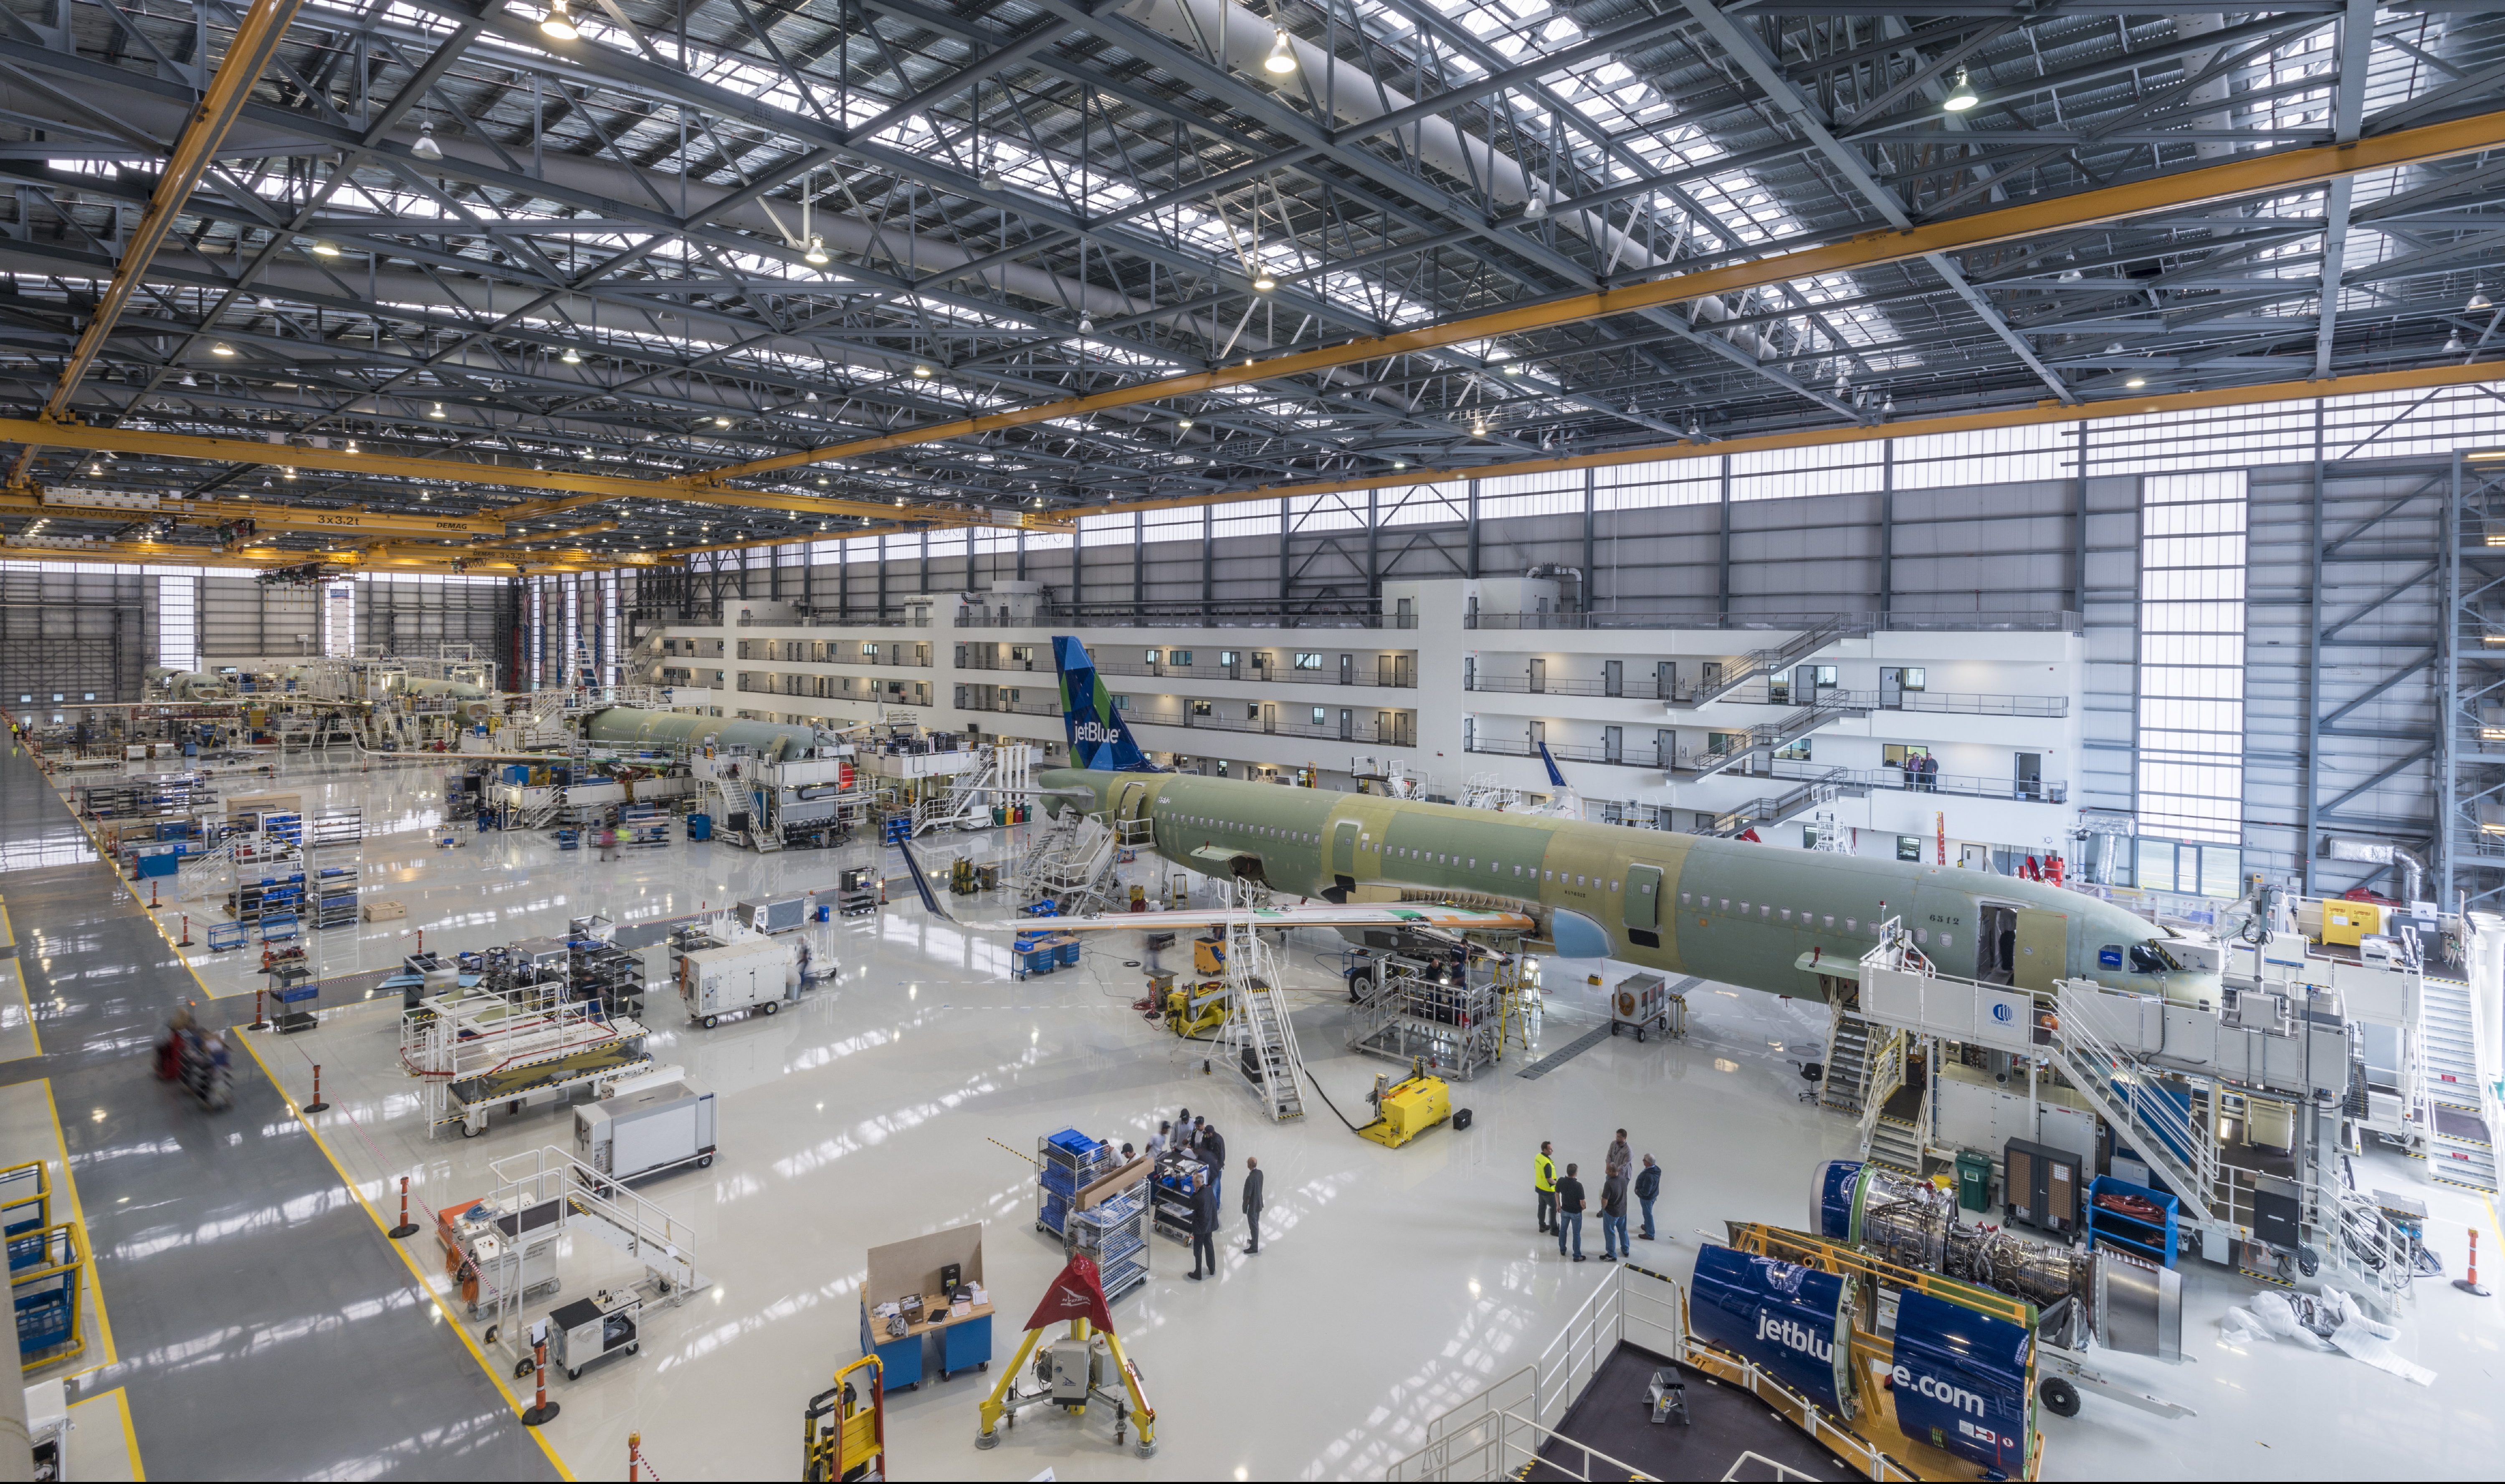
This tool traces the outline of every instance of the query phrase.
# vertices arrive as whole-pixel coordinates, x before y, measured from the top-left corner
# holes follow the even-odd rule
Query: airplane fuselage
[[[1282,894],[1361,900],[1408,890],[1465,904],[1530,903],[1560,957],[1607,959],[1780,994],[1818,998],[1827,976],[1850,979],[1885,919],[1899,918],[1942,972],[1979,977],[1999,965],[2018,988],[2041,989],[2065,976],[2184,1000],[2215,998],[2215,974],[2163,965],[2148,972],[2135,949],[2163,936],[2142,918],[2090,896],[2040,883],[1971,870],[1385,797],[1171,773],[1126,773],[1059,769],[1041,775],[1046,789],[1088,789],[1109,819],[1150,821],[1155,851],[1166,860],[1208,874],[1252,873]]]

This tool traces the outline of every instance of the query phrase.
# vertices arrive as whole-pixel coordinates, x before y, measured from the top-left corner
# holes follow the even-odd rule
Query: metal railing
[[[2081,618],[2076,612],[2030,609],[1923,613],[1862,611],[1812,613],[1781,612],[1730,614],[1611,610],[1539,614],[1479,612],[1464,615],[1464,627],[1491,630],[1623,630],[1684,629],[1702,631],[1758,631],[1814,629],[1839,620],[1864,631],[2000,631],[2079,632]]]
[[[1133,725],[1152,725],[1189,729],[1286,736],[1312,739],[1369,742],[1387,746],[1416,746],[1416,718],[1406,714],[1396,716],[1388,726],[1371,718],[1352,716],[1345,725],[1335,722],[1319,725],[1282,720],[1238,718],[1126,707],[1117,713]]]
[[[1381,665],[1352,667],[1345,678],[1334,669],[1250,665],[1151,663],[1141,660],[1118,660],[1097,655],[1095,662],[1100,673],[1129,677],[1186,680],[1246,681],[1273,684],[1417,689],[1415,663],[1394,669],[1387,677]]]

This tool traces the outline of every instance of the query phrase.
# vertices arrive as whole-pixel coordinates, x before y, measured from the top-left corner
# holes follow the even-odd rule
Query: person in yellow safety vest
[[[1557,1177],[1551,1143],[1543,1142],[1535,1160],[1535,1184],[1539,1233],[1546,1234],[1555,1231],[1557,1210],[1556,1182]]]

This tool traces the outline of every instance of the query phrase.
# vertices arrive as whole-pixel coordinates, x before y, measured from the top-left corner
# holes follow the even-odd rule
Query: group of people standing
[[[1643,1154],[1640,1171],[1636,1169],[1626,1129],[1620,1128],[1607,1148],[1599,1197],[1605,1262],[1632,1256],[1626,1205],[1631,1194],[1639,1204],[1642,1219],[1641,1240],[1656,1241],[1654,1208],[1660,1189],[1660,1168],[1652,1154]],[[1581,1246],[1583,1220],[1589,1199],[1576,1163],[1568,1163],[1560,1176],[1551,1142],[1543,1141],[1535,1159],[1535,1190],[1539,1233],[1556,1235],[1561,1256],[1585,1261]]]
[[[1177,1120],[1161,1121],[1148,1141],[1147,1154],[1155,1163],[1168,1153],[1188,1152],[1198,1163],[1199,1173],[1191,1179],[1191,1245],[1194,1266],[1187,1278],[1197,1282],[1217,1272],[1214,1239],[1221,1219],[1220,1189],[1226,1158],[1225,1142],[1215,1126],[1185,1110],[1179,1111]],[[1248,1156],[1240,1205],[1247,1223],[1249,1240],[1242,1250],[1249,1254],[1259,1254],[1259,1222],[1263,1205],[1263,1176],[1256,1159]]]
[[[1902,759],[1899,764],[1905,790],[1916,792],[1937,792],[1937,760],[1925,754],[1909,754]]]

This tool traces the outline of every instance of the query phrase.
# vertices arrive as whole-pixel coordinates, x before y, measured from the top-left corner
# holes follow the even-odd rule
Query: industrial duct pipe
[[[2419,855],[2394,842],[2341,835],[2321,836],[2319,854],[2324,859],[2400,867],[2404,877],[2405,889],[2402,900],[2409,901],[2422,901],[2427,866]]]

